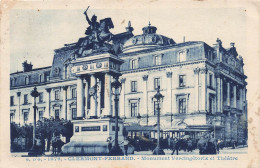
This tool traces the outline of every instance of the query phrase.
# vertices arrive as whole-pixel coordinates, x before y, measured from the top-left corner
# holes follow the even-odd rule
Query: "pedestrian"
[[[65,143],[61,140],[60,136],[57,136],[56,145],[57,150],[57,154],[60,155],[61,153],[61,148],[64,144]]]
[[[178,155],[178,152],[180,148],[180,140],[179,140],[176,138],[174,138],[174,140],[172,144],[172,151],[171,155],[173,155],[176,150],[176,155]]]
[[[222,142],[219,138],[218,140],[217,143],[217,154],[219,154],[220,148],[220,146]]]
[[[109,154],[111,152],[112,146],[112,142],[113,142],[111,137],[108,137],[107,140],[108,144],[108,148]]]
[[[36,143],[36,148],[37,154],[41,155],[42,153],[41,147],[42,145],[40,138],[37,138],[35,139]]]
[[[54,134],[51,140],[52,148],[52,154],[55,155],[57,154],[57,140],[55,135]]]
[[[213,132],[210,136],[209,141],[208,139],[207,153],[207,154],[211,154],[216,155],[217,151],[216,153],[217,149],[217,142],[215,138]]]
[[[197,146],[199,150],[199,154],[202,155],[207,154],[208,139],[207,135],[205,133],[199,140],[197,144]]]
[[[192,140],[190,139],[188,139],[187,144],[188,145],[187,149],[188,153],[190,150],[192,152],[193,148],[192,150]]]
[[[128,137],[124,137],[124,139],[122,143],[123,143],[124,147],[124,155],[128,156],[126,155],[128,155],[127,151],[128,153],[128,148],[129,142],[127,138]]]

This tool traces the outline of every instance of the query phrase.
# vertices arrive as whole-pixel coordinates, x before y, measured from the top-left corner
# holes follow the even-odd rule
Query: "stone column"
[[[77,118],[82,118],[84,113],[84,95],[83,80],[81,76],[78,76],[77,79]]]
[[[120,115],[121,117],[125,117],[126,116],[125,113],[125,84],[126,78],[122,78],[121,80],[122,88],[119,102],[120,104],[120,109],[119,112],[120,110]]]
[[[89,83],[87,79],[85,77],[84,81],[85,79],[85,94],[84,92],[85,96],[85,118],[87,118],[88,114],[89,116],[88,111],[88,107],[89,93]]]
[[[63,86],[63,108],[61,118],[65,118],[63,119],[67,120],[67,92],[68,86]]]
[[[200,97],[201,105],[200,110],[204,112],[206,112],[207,108],[207,82],[206,84],[207,80],[207,69],[205,68],[200,70],[201,74],[201,99]]]
[[[194,100],[195,104],[195,110],[197,113],[200,109],[199,108],[199,99],[200,101],[199,96],[199,74],[200,70],[199,68],[195,68],[194,71],[194,81],[195,79],[194,84],[195,94],[194,98],[195,96],[195,102]]]
[[[101,83],[102,85],[100,78],[96,79],[98,80],[97,83],[97,116],[100,117],[101,115],[101,109],[102,111],[101,106]]]
[[[241,88],[239,89],[240,93],[240,110],[243,110],[243,89]]]
[[[230,84],[231,83],[227,82],[227,106],[230,106]]]
[[[234,85],[233,88],[233,107],[236,108],[237,108],[237,98],[236,89],[236,85]]]
[[[144,105],[143,104],[144,109],[143,112],[146,116],[147,118],[148,114],[148,94],[147,89],[148,75],[143,75],[143,77],[142,77],[144,82],[142,83],[144,84],[143,87]]]
[[[19,116],[14,117],[19,119],[18,120],[19,127],[22,122],[21,115],[22,115],[21,112],[21,92],[17,92],[17,96],[18,100],[17,99],[18,105],[18,113],[14,114]]]
[[[223,112],[223,100],[224,102],[223,95],[223,80],[224,79],[220,78],[220,112]]]
[[[217,77],[217,100],[216,98],[217,102],[217,110],[215,111],[220,112],[221,110],[221,100],[222,102],[221,97],[221,81],[220,77]]]
[[[167,80],[167,88],[166,103],[166,112],[170,112],[171,115],[172,113],[172,72],[166,72]]]
[[[110,74],[106,73],[105,76],[105,80],[104,84],[105,82],[104,92],[105,96],[104,94],[104,102],[105,100],[104,108],[103,112],[104,116],[108,116],[111,117],[112,115],[113,110],[112,109],[112,99],[111,84],[112,78],[111,80],[112,76]]]
[[[90,116],[89,114],[90,118],[96,118],[97,116],[97,97],[96,88],[97,80],[95,76],[93,75],[92,74],[90,78],[90,82],[91,88],[89,89],[93,90],[93,93],[90,98],[90,112],[89,110]]]
[[[50,118],[51,116],[51,88],[46,88],[47,94],[47,100],[46,109],[45,116],[46,118]]]

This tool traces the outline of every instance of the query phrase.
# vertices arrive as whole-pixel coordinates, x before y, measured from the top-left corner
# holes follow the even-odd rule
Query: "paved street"
[[[244,147],[238,147],[240,148],[233,149],[229,148],[225,148],[222,150],[220,150],[220,154],[246,154],[248,152],[248,148],[246,147],[242,148]],[[199,150],[197,149],[192,152],[184,152],[183,150],[179,151],[179,155],[199,155]],[[152,155],[152,151],[143,151],[137,152],[135,151],[134,155]],[[172,151],[170,150],[164,150],[166,156],[167,155],[171,155]],[[176,155],[176,152],[173,154]]]
[[[222,150],[220,150],[220,154],[246,154],[248,152],[248,148],[246,147],[238,147],[240,148],[233,149],[229,148],[225,148]],[[179,151],[179,155],[199,155],[199,150],[197,149],[192,152],[184,152],[183,150]],[[138,151],[140,152],[134,151],[136,152],[132,155],[152,155],[152,151]],[[18,152],[16,153],[12,153],[11,156],[16,157],[27,156],[28,154],[28,152]],[[40,156],[43,157],[49,157],[53,155],[51,155],[52,153],[50,152],[46,152],[44,156]],[[167,155],[171,155],[172,150],[164,150],[165,154]],[[176,153],[173,154],[176,155]]]

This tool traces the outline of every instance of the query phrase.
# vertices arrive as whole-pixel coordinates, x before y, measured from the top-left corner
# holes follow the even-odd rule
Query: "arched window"
[[[40,83],[44,82],[44,74],[40,74],[39,77],[39,81]]]
[[[181,62],[186,61],[187,51],[180,51],[178,57],[179,55],[179,60],[178,58],[179,62]]]
[[[137,69],[138,67],[138,58],[134,59],[131,59],[130,62],[130,69]]]
[[[28,85],[29,83],[29,76],[26,76],[25,79],[25,85]]]

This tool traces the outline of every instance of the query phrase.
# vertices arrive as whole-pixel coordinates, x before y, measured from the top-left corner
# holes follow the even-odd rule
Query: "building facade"
[[[23,71],[10,74],[10,120],[21,125],[33,122],[33,99],[30,93],[36,85],[40,95],[37,99],[37,121],[44,117],[49,118],[72,120],[88,120],[114,116],[114,97],[111,91],[111,83],[114,77],[121,73],[120,80],[122,84],[122,88],[119,103],[119,114],[126,126],[134,125],[156,127],[156,106],[161,106],[161,128],[166,135],[174,136],[181,134],[191,133],[195,136],[200,136],[203,131],[214,131],[217,138],[227,141],[235,140],[240,141],[246,138],[247,127],[243,126],[247,123],[246,77],[243,70],[243,58],[237,53],[234,43],[230,43],[230,48],[223,48],[221,40],[217,39],[216,44],[212,46],[200,41],[193,41],[177,43],[172,39],[156,33],[157,27],[149,25],[143,28],[143,35],[133,35],[130,22],[125,32],[113,35],[109,42],[101,47],[93,43],[89,49],[88,38],[90,34],[76,42],[55,50],[52,66],[34,69],[31,63],[23,62]],[[161,104],[153,99],[158,87],[164,98]]]

